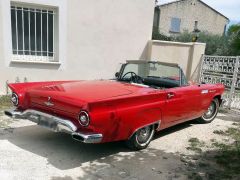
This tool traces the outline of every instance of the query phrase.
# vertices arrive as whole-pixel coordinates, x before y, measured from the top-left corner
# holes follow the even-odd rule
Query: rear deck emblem
[[[51,97],[48,97],[48,101],[44,102],[45,105],[51,107],[49,106],[54,106],[54,105],[51,101]]]

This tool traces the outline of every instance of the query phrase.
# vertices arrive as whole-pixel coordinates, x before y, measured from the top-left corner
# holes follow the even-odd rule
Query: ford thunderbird
[[[146,148],[149,144],[156,132],[177,124],[196,119],[201,123],[209,123],[213,121],[217,114],[222,100],[222,95],[225,87],[221,84],[198,84],[188,83],[181,68],[176,64],[148,61],[127,61],[115,75],[117,77],[113,80],[67,81],[37,82],[27,83],[19,83],[9,84],[12,94],[11,100],[15,107],[13,110],[6,110],[5,114],[13,118],[20,119],[26,119],[34,122],[41,126],[56,132],[62,132],[69,133],[73,139],[86,143],[102,143],[116,141],[125,141],[127,146],[135,150],[140,150]]]

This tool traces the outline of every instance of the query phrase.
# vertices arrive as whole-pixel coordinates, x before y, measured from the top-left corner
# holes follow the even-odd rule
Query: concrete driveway
[[[64,179],[68,180],[75,179],[149,179],[187,179],[189,176],[189,164],[181,157],[186,156],[194,156],[194,152],[187,150],[189,138],[196,137],[208,143],[213,139],[222,138],[212,132],[215,130],[223,130],[232,125],[233,121],[226,121],[227,115],[220,114],[216,120],[210,124],[197,124],[193,122],[187,123],[168,129],[156,134],[154,139],[148,149],[138,152],[132,152],[127,149],[122,142],[93,145],[84,144],[74,141],[68,134],[54,133],[37,126],[29,121],[22,120],[18,121],[14,121],[1,115],[0,118],[0,179],[5,180],[18,179],[22,180],[39,179]]]

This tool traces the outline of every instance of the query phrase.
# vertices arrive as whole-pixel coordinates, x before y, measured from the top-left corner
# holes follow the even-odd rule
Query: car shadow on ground
[[[153,180],[158,179],[176,179],[180,180],[183,179],[187,179],[188,173],[186,171],[186,167],[185,163],[180,160],[180,156],[172,153],[166,153],[160,150],[150,148],[144,150],[136,152],[119,153],[115,155],[111,155],[104,158],[99,159],[94,162],[90,162],[89,166],[83,166],[82,169],[85,173],[77,179],[115,179],[113,180],[128,179],[134,180],[141,179],[149,179]],[[55,180],[60,179],[73,179],[69,176],[64,177],[51,177]]]
[[[7,140],[18,147],[25,150],[46,158],[50,164],[59,169],[63,170],[75,168],[80,166],[86,162],[91,162],[95,160],[103,158],[120,153],[125,153],[132,152],[125,146],[124,142],[116,142],[101,144],[84,144],[80,142],[73,140],[70,135],[62,133],[55,133],[45,129],[36,125],[31,126],[27,126],[13,129],[6,129],[0,132],[0,140]],[[184,123],[162,131],[155,134],[155,139],[162,137],[173,132],[187,128],[192,125],[188,122],[189,123]]]
[[[0,139],[6,139],[11,143],[25,150],[46,158],[47,158],[49,163],[55,167],[62,170],[70,169],[81,166],[83,163],[96,160],[97,159],[121,152],[123,152],[127,150],[122,144],[121,142],[114,143],[98,144],[84,144],[79,142],[72,139],[70,135],[62,133],[55,133],[42,128],[36,125],[12,129],[6,129],[7,132],[2,136],[0,132]]]
[[[194,120],[191,121],[185,122],[168,128],[155,133],[155,135],[153,139],[155,140],[172,133],[183,130],[190,127],[195,124],[200,124],[198,123]]]

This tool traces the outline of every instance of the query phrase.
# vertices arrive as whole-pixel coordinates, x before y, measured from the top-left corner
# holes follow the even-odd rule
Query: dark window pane
[[[36,34],[37,46],[36,50],[37,48],[37,55],[40,56],[41,56],[41,13],[38,11],[37,10],[36,17]]]
[[[11,22],[12,36],[12,44],[13,54],[17,54],[16,49],[17,51],[17,46],[16,31],[16,20],[15,9],[11,9]],[[12,8],[14,8],[13,6]]]
[[[35,10],[31,9],[30,16],[30,34],[31,38],[30,36],[31,42],[31,55],[35,55],[35,13],[33,11]]]
[[[43,48],[42,46],[43,49],[41,49],[45,52],[43,52],[43,56],[47,56],[47,45],[48,41],[47,43],[48,39],[47,41],[48,37],[47,30],[48,29],[47,24],[47,11],[43,11],[42,18],[42,39],[43,45],[42,43]]]
[[[29,42],[29,18],[28,9],[24,8],[24,40],[25,48],[24,46],[25,52],[24,50],[25,55],[29,55],[30,54],[29,49],[30,49]]]
[[[22,10],[21,8],[17,8],[17,25],[18,29],[17,27],[18,32],[17,30],[18,36],[18,47],[19,53],[17,54],[23,55],[23,33],[22,18]]]
[[[53,14],[49,14],[48,17],[49,31],[48,35],[49,33],[49,40],[48,44],[49,48],[48,46],[49,49],[49,53],[48,56],[51,56],[52,58],[53,54],[53,25],[54,27],[53,20]]]

